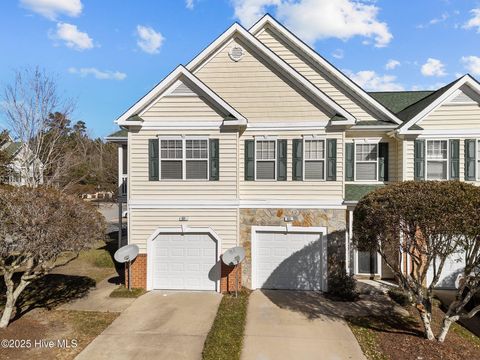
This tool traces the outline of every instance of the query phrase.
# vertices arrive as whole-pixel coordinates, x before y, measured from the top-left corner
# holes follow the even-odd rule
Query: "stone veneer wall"
[[[345,244],[346,222],[346,210],[338,209],[264,209],[253,208],[251,209],[240,209],[240,243],[246,250],[246,258],[242,265],[242,285],[251,289],[251,226],[285,226],[284,216],[293,217],[292,226],[305,227],[327,227],[328,235],[328,243],[327,247],[328,257],[328,268],[329,274],[336,269],[345,269]]]

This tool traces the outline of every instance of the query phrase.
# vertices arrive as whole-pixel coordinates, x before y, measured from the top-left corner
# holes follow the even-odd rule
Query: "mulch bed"
[[[385,359],[396,360],[434,360],[447,359],[455,360],[480,359],[480,339],[456,323],[451,328],[444,343],[426,340],[423,336],[423,328],[416,309],[409,307],[410,317],[402,317],[398,315],[388,315],[380,317],[356,318],[347,319],[367,358],[375,360]],[[433,310],[433,323],[434,333],[438,333],[443,315],[442,310],[435,306]]]

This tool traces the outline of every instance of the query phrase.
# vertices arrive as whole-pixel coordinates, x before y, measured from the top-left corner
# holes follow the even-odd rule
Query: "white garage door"
[[[257,288],[303,290],[322,290],[326,280],[326,253],[322,239],[322,233],[302,232],[291,232],[287,233],[278,231],[264,231],[256,230],[254,240],[254,249],[252,254],[254,265],[253,287]]]
[[[216,283],[215,279],[209,280],[209,273],[215,265],[217,257],[216,250],[217,248],[215,240],[208,234],[160,234],[153,240],[152,245],[153,267],[152,265],[153,288],[158,289],[191,290],[216,290]]]

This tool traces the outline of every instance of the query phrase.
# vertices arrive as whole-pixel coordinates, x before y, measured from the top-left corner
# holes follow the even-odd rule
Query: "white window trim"
[[[358,257],[360,251],[356,249],[354,249],[354,274],[357,275],[374,275],[382,277],[383,276],[382,271],[382,258],[379,252],[376,253],[377,259],[377,271],[374,273],[363,273],[359,272],[359,261]]]
[[[202,182],[209,181],[210,177],[210,167],[209,138],[204,136],[164,136],[158,137],[159,143],[158,155],[159,155],[159,181],[170,182],[184,181],[191,182]],[[161,154],[161,140],[182,140],[182,159],[167,159],[163,160]],[[206,159],[186,159],[186,140],[207,140],[207,155]],[[191,161],[207,161],[207,175],[205,179],[186,179],[186,160]],[[182,161],[182,179],[163,179],[161,172],[161,165],[162,161]]]
[[[425,180],[430,180],[443,181],[450,180],[450,152],[449,139],[443,139],[445,138],[441,139],[425,139]],[[447,166],[446,171],[446,179],[429,179],[428,176],[428,142],[432,142],[430,141],[446,141],[447,143],[447,155],[446,159],[433,159],[429,161],[433,161],[442,162],[440,161],[446,162]]]
[[[379,157],[379,145],[381,141],[381,139],[369,139],[359,140],[355,139],[353,142],[354,146],[354,182],[371,183],[379,183],[378,161]],[[375,180],[357,180],[357,145],[362,145],[365,144],[373,144],[377,145],[377,155],[375,163],[376,163],[376,176]],[[375,161],[361,161],[361,163],[372,163]]]
[[[255,169],[254,173],[255,177],[254,181],[277,181],[277,159],[278,155],[277,142],[277,138],[267,137],[255,137],[255,146],[254,150],[255,158]],[[257,142],[259,141],[273,141],[274,143],[274,155],[275,153],[274,159],[261,159],[259,160],[257,156]],[[272,162],[270,161],[274,161],[274,179],[257,179],[257,162]]]
[[[477,181],[480,181],[480,170],[479,172],[480,166],[480,158],[479,154],[480,144],[480,138],[476,138],[478,139],[475,139],[475,173],[476,171],[475,177]]]
[[[326,166],[327,142],[325,137],[309,136],[304,136],[303,138],[302,151],[303,149],[302,160],[303,164],[302,165],[303,169],[302,174],[302,181],[322,182],[326,181]],[[306,160],[305,151],[306,148],[305,143],[307,141],[323,141],[324,145],[323,159],[315,159],[317,160],[310,159]],[[305,176],[305,168],[306,170],[305,163],[308,161],[323,161],[323,179],[306,179]]]

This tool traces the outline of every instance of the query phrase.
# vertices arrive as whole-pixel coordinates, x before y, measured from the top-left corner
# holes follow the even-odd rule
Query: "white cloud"
[[[305,41],[313,44],[317,39],[332,38],[339,38],[343,40],[347,40],[355,36],[362,36],[373,40],[376,47],[384,47],[391,41],[392,37],[387,24],[377,19],[379,8],[368,0],[325,0],[321,1],[313,0],[300,0],[296,1],[286,0],[233,0],[235,15],[243,25],[249,27],[261,17],[269,7],[276,9],[276,15],[288,27]]]
[[[347,71],[346,72],[350,77],[356,83],[363,88],[368,91],[401,91],[405,88],[400,84],[396,82],[396,76],[390,75],[378,75],[375,71],[371,70],[365,70],[354,73]]]
[[[344,51],[341,49],[336,49],[332,54],[333,57],[337,59],[343,59],[344,57]]]
[[[53,40],[60,40],[64,42],[67,47],[80,51],[93,48],[94,46],[93,39],[85,32],[79,30],[76,25],[65,23],[57,23],[57,28],[55,33],[49,35]]]
[[[422,65],[421,69],[421,73],[425,76],[426,76],[433,77],[431,76],[439,77],[447,75],[446,71],[445,70],[445,66],[440,60],[432,58],[428,58],[426,63]]]
[[[411,88],[412,91],[432,91],[437,90],[445,86],[446,84],[443,82],[438,82],[433,84],[427,85],[413,85]]]
[[[195,0],[186,0],[185,3],[186,8],[190,10],[193,10],[195,5]]]
[[[76,17],[80,15],[82,11],[83,6],[80,0],[20,0],[20,4],[24,7],[45,17],[51,20],[55,20],[59,15],[67,15],[72,17]]]
[[[474,75],[480,75],[480,57],[474,56],[465,56],[461,58],[461,61],[464,65],[468,72]]]
[[[429,21],[427,22],[429,23],[417,25],[416,28],[420,29],[424,29],[430,27],[428,26],[434,25],[445,22],[446,20],[450,18],[450,14],[447,12],[445,12],[439,17],[434,18]],[[456,10],[453,14],[458,15],[457,11]]]
[[[399,66],[401,65],[400,61],[392,59],[391,59],[386,63],[385,68],[387,70],[393,70]]]
[[[67,71],[72,74],[77,74],[82,77],[87,77],[85,76],[91,75],[100,80],[124,80],[127,76],[125,73],[117,71],[102,71],[97,69],[93,67],[87,68],[80,68],[70,67]]]
[[[153,28],[147,26],[137,25],[137,37],[138,35],[137,45],[145,52],[150,54],[154,54],[159,52],[160,48],[165,40],[163,36],[160,32],[156,32]]]
[[[476,29],[478,34],[479,32],[480,34],[480,8],[475,8],[477,9],[473,9],[469,12],[472,14],[472,18],[467,21],[467,23],[465,23],[463,27],[466,29]]]

